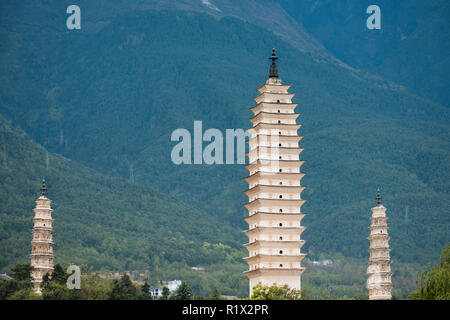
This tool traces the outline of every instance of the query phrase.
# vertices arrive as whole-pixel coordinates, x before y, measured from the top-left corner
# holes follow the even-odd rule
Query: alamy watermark
[[[257,160],[264,162],[268,165],[278,167],[278,160],[280,160],[279,151],[280,144],[279,139],[280,133],[278,129],[266,130],[264,134],[260,133],[257,135],[252,133],[253,128],[245,131],[242,129],[225,129],[225,135],[221,130],[214,128],[210,128],[203,132],[203,128],[202,121],[194,121],[193,130],[193,135],[189,130],[182,128],[178,128],[171,133],[171,142],[179,142],[172,148],[171,155],[171,160],[175,165],[186,164],[206,164],[210,165],[215,164],[246,164],[246,141],[250,146],[248,153],[251,162]],[[203,142],[208,142],[205,146]]]
[[[381,10],[379,6],[375,5],[371,5],[367,8],[366,13],[372,15],[367,18],[366,25],[369,30],[377,29],[381,29]]]
[[[66,13],[71,15],[66,19],[66,25],[69,30],[77,29],[81,29],[81,10],[79,6],[75,5],[71,5],[67,7],[66,12]]]
[[[67,288],[71,290],[76,289],[81,289],[81,271],[79,266],[75,265],[70,265],[67,269],[66,273],[70,274],[66,282]]]

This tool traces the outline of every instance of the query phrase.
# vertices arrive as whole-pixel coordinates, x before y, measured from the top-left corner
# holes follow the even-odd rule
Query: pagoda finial
[[[376,203],[378,206],[381,205],[381,201],[382,199],[380,193],[380,188],[377,189]]]
[[[275,48],[273,48],[271,57],[268,58],[271,60],[272,60],[272,62],[270,66],[269,74],[269,78],[276,77],[274,78],[278,78],[278,71],[277,66],[275,62],[278,58],[276,55],[275,50]]]
[[[42,196],[46,196],[46,193],[48,189],[47,190],[45,178],[42,179],[42,183],[41,190],[40,188],[41,194]]]

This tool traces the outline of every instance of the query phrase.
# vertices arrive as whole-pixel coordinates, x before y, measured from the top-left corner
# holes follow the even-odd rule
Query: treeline
[[[31,279],[31,272],[33,269],[30,264],[17,264],[12,270],[12,279],[8,280],[0,279],[0,300],[154,300],[150,291],[150,285],[146,282],[141,285],[134,283],[127,274],[123,274],[120,279],[110,280],[106,279],[96,272],[90,272],[80,275],[80,288],[69,288],[68,283],[72,281],[67,273],[67,269],[58,264],[55,265],[51,275],[48,274],[44,275],[43,280],[40,286],[41,294],[38,294],[33,291]],[[206,297],[195,295],[193,289],[184,281],[174,292],[170,292],[167,287],[163,287],[161,300],[203,300],[207,299],[220,300],[222,297],[219,290],[215,286],[211,292],[210,296]]]
[[[58,264],[54,268],[52,275],[45,275],[41,284],[42,295],[35,294],[32,289],[31,276],[32,266],[28,263],[15,265],[11,270],[12,279],[0,279],[0,300],[32,300],[36,299],[51,300],[152,300],[149,282],[145,281],[141,286],[132,282],[128,274],[123,274],[120,279],[110,280],[91,270],[81,274],[79,289],[68,289],[68,282],[69,276],[67,269]],[[368,299],[367,291],[364,285],[366,277],[362,268],[350,263],[344,264],[344,272],[340,261],[336,261],[332,266],[322,268],[309,266],[309,275],[303,278],[302,290],[298,291],[287,286],[264,286],[260,284],[253,288],[253,295],[248,299],[263,300],[321,300],[352,299],[363,300]],[[392,299],[431,300],[450,300],[450,244],[447,244],[442,250],[440,262],[434,265],[430,264],[426,269],[416,275],[416,289],[405,294],[404,288],[399,289],[394,280],[394,288],[392,292]],[[200,295],[194,288],[199,288],[198,283],[191,281],[184,281],[173,293],[165,286],[162,290],[162,300],[203,300],[207,299],[218,300],[223,299],[221,292],[216,285],[212,286],[208,295]],[[345,285],[346,280],[350,282]]]

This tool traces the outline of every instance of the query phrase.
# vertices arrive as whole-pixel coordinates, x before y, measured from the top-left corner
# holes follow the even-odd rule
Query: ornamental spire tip
[[[45,178],[42,179],[42,183],[41,190],[40,188],[41,194],[42,196],[46,196],[47,190]]]
[[[381,205],[381,201],[382,199],[380,193],[380,188],[377,189],[376,203],[378,206]]]
[[[276,55],[275,50],[275,48],[273,48],[271,57],[268,58],[271,60],[272,60],[272,62],[270,66],[269,74],[269,78],[276,77],[274,78],[278,78],[278,71],[277,66],[275,62],[278,58]]]

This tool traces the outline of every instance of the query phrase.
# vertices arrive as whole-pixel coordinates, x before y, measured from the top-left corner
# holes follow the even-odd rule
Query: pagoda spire
[[[380,193],[380,188],[378,188],[377,191],[376,202],[377,206],[380,206],[381,205],[381,201],[382,199]]]
[[[46,181],[43,178],[41,189],[41,195],[35,200],[36,204],[34,211],[35,215],[33,220],[34,226],[32,230],[33,237],[31,243],[32,250],[30,255],[31,265],[34,268],[32,272],[32,279],[33,289],[36,293],[40,293],[40,285],[44,276],[48,273],[51,274],[53,271],[54,262],[53,247],[54,243],[52,238],[53,234],[52,224],[53,222],[51,215],[53,211],[51,208],[51,200],[46,197],[47,191]]]
[[[40,188],[41,193],[42,194],[40,195],[45,197],[48,189],[47,190],[45,178],[43,178],[42,181],[41,190]]]
[[[390,257],[389,239],[387,222],[386,209],[381,203],[380,189],[378,187],[376,199],[376,206],[372,208],[371,226],[369,227],[370,233],[368,239],[370,243],[369,251],[370,255],[368,264],[367,275],[367,287],[369,295],[369,300],[390,300],[392,287],[391,276],[392,275],[390,266],[391,262]]]
[[[300,251],[305,242],[300,238],[305,227],[301,226],[301,221],[305,215],[300,208],[306,202],[301,196],[302,191],[306,188],[299,183],[305,174],[300,172],[300,168],[304,161],[300,160],[300,154],[304,149],[299,147],[299,141],[303,138],[297,134],[300,126],[297,122],[299,114],[294,112],[297,105],[291,101],[294,94],[287,92],[290,86],[282,83],[278,76],[275,49],[273,49],[271,58],[272,62],[269,77],[264,84],[258,90],[260,95],[255,98],[256,104],[251,109],[255,115],[250,119],[253,126],[249,131],[251,136],[248,141],[249,151],[246,155],[249,159],[249,163],[246,167],[250,175],[245,179],[250,186],[245,192],[249,199],[245,206],[249,213],[245,220],[249,226],[245,233],[250,238],[245,246],[249,254],[244,260],[248,263],[249,269],[244,273],[249,277],[250,297],[254,287],[259,283],[270,286],[274,284],[280,286],[287,285],[292,289],[301,290],[301,275],[305,269],[301,264],[305,254]]]
[[[275,52],[275,48],[272,49],[272,54],[269,58],[269,60],[272,60],[272,62],[270,66],[269,73],[269,78],[278,78],[278,69],[275,61],[278,59]]]

